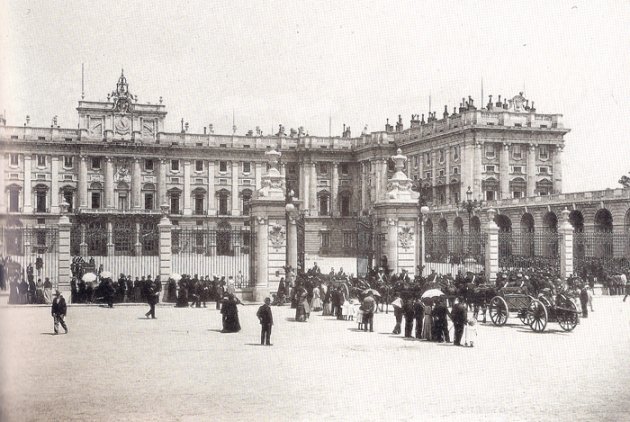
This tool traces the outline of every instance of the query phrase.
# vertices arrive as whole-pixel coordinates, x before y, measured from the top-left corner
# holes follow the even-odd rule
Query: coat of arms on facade
[[[408,226],[404,226],[398,234],[399,244],[401,247],[407,249],[413,246],[413,232],[412,227]]]
[[[117,183],[121,182],[130,183],[131,181],[131,177],[128,163],[127,162],[123,162],[118,165],[117,171],[114,177],[114,181]]]
[[[277,248],[283,246],[285,241],[285,234],[282,229],[282,226],[281,226],[277,224],[270,227],[269,236],[272,246]]]

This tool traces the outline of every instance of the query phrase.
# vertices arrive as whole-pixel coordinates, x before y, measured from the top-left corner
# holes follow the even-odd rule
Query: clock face
[[[119,134],[124,135],[129,133],[131,124],[130,119],[126,116],[120,116],[116,118],[115,123],[115,129],[117,134]]]

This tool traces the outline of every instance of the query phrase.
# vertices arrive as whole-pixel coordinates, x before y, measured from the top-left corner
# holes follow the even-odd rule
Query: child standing
[[[270,298],[265,298],[265,303],[261,306],[257,312],[257,316],[260,322],[261,326],[261,345],[271,346],[270,340],[271,330],[273,324],[273,320],[272,311],[270,305],[271,301]]]
[[[465,329],[465,335],[464,333],[465,341],[464,345],[467,347],[474,347],[474,342],[475,344],[477,336],[476,321],[475,317],[468,320]]]

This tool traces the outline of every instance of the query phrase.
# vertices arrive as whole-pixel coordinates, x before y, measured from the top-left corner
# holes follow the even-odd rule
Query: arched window
[[[20,201],[20,196],[21,186],[14,184],[10,184],[7,188],[9,195],[9,212],[21,212]]]
[[[34,188],[36,199],[36,206],[35,211],[39,213],[44,213],[48,212],[47,204],[47,200],[48,186],[41,184],[37,184]]]
[[[510,191],[513,198],[521,198],[526,196],[527,189],[527,185],[526,180],[518,176],[509,182],[510,187]]]
[[[101,198],[102,200],[102,184],[98,182],[92,182],[90,185],[90,189],[91,209],[100,209],[102,203]]]
[[[217,197],[219,202],[218,207],[218,215],[225,216],[230,215],[230,211],[228,207],[229,203],[230,196],[230,192],[226,189],[221,189],[216,193],[216,197]]]
[[[194,203],[194,215],[205,215],[205,209],[204,211],[206,200],[205,202],[206,190],[202,188],[197,188],[193,190],[192,195]]]
[[[348,191],[344,191],[340,193],[340,212],[342,217],[346,217],[350,216],[351,212],[351,205],[350,207],[351,201],[352,193]]]
[[[318,207],[319,215],[321,216],[325,216],[330,215],[330,211],[329,207],[330,203],[330,194],[328,191],[324,190],[318,193]]]
[[[124,211],[129,209],[129,185],[124,182],[119,182],[116,187],[117,195],[118,207],[117,205],[118,210]]]
[[[551,194],[553,189],[553,184],[550,180],[546,179],[542,179],[536,183],[536,190],[539,196],[546,196]]]
[[[147,183],[143,186],[144,210],[151,210],[155,209],[155,200],[156,198],[155,193],[156,189],[154,183]]]
[[[177,188],[173,188],[166,192],[167,193],[170,199],[169,198],[170,208],[170,213],[173,214],[181,214],[180,202],[181,194],[181,190]]]
[[[484,192],[485,200],[490,201],[497,199],[497,192],[499,189],[499,185],[498,181],[494,178],[489,178],[482,181],[482,191]]]

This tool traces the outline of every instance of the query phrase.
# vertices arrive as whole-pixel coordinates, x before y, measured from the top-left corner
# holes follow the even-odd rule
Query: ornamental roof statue
[[[128,88],[128,84],[125,76],[124,75],[124,69],[122,69],[121,74],[117,83],[116,88],[110,95],[114,103],[113,110],[124,114],[131,110],[132,106],[133,108],[132,99],[137,101],[137,97],[135,97],[129,92]]]

